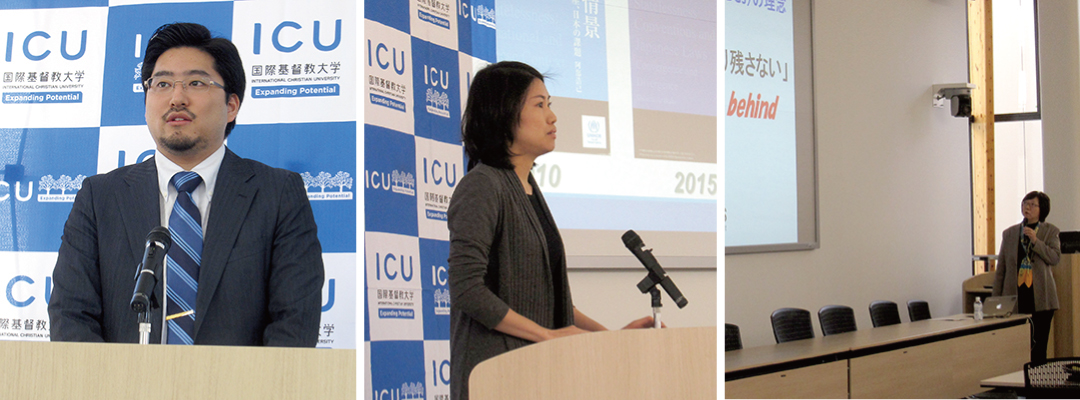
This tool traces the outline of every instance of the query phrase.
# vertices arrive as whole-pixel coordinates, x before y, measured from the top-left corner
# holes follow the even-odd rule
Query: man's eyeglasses
[[[145,81],[144,86],[149,93],[160,94],[171,92],[176,84],[180,84],[182,90],[191,92],[200,93],[208,91],[211,87],[215,86],[224,89],[224,86],[214,81],[204,77],[198,77],[182,80],[173,80],[154,78]]]

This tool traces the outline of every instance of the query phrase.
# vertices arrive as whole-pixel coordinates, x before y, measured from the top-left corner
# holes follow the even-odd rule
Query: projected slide
[[[538,159],[534,172],[561,229],[643,230],[689,232],[716,232],[717,219],[717,119],[716,3],[686,0],[665,2],[570,0],[562,1],[498,0],[497,59],[525,61],[550,77],[545,81],[558,117],[556,151]]]
[[[723,71],[725,79],[725,91],[722,95],[725,114],[725,246],[742,246],[791,243],[798,242],[798,216],[794,59],[792,11],[782,5],[758,6],[751,2],[728,2],[725,11],[725,49]]]

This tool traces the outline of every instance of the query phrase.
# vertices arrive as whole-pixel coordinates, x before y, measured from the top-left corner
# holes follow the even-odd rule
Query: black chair
[[[872,322],[874,327],[878,327],[899,324],[901,321],[896,303],[889,301],[875,301],[870,304],[869,309]]]
[[[1080,393],[1080,357],[1068,357],[1066,358],[1052,358],[1042,363],[1024,363],[1024,377],[1025,383],[1024,390],[1020,391],[1028,398],[1077,398],[1076,394]]]
[[[782,308],[775,311],[771,314],[771,322],[775,339],[777,343],[782,343],[795,340],[809,339],[814,337],[812,328],[811,315],[809,311],[803,309],[793,308]]]
[[[931,319],[931,315],[927,301],[917,300],[910,300],[907,304],[910,320],[911,322],[917,321]]]
[[[841,305],[828,305],[820,309],[818,313],[819,321],[824,336],[854,331],[857,329],[853,308]]]
[[[725,323],[725,352],[735,350],[743,349],[739,327],[733,324]]]

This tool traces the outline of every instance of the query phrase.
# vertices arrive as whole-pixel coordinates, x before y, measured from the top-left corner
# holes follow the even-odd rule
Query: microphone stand
[[[140,344],[145,345],[149,344],[149,339],[152,328],[149,315],[153,309],[159,308],[159,304],[154,293],[157,282],[157,276],[162,272],[167,252],[172,244],[171,237],[167,228],[159,226],[151,230],[147,238],[146,245],[142,259],[136,269],[135,284],[130,306],[138,315],[138,324]]]
[[[139,313],[138,317],[139,325],[139,345],[148,345],[151,331],[151,323],[149,317],[149,313],[145,311]]]
[[[649,291],[651,296],[654,321],[654,329],[661,329],[661,308],[662,308],[660,291],[654,285]]]
[[[658,285],[663,287],[679,308],[685,307],[688,303],[669,276],[668,276],[652,254],[652,249],[644,249],[644,244],[639,236],[633,230],[629,230],[622,235],[622,240],[626,246],[648,270],[648,274],[637,286],[641,293],[650,293],[652,302],[654,327],[658,329],[662,327],[662,323],[660,319],[661,309],[661,297]]]
[[[158,307],[158,303],[153,291],[157,281],[155,270],[143,269],[141,263],[136,281],[136,299],[132,299],[132,308],[138,312],[139,345],[148,345],[152,326],[150,319],[150,311]],[[144,295],[149,292],[149,296]]]
[[[662,307],[660,291],[658,287],[664,281],[670,281],[670,278],[666,276],[662,278],[657,277],[654,273],[650,272],[637,286],[642,293],[649,293],[651,297],[651,306],[653,311],[654,325],[655,329],[661,329],[661,311]]]

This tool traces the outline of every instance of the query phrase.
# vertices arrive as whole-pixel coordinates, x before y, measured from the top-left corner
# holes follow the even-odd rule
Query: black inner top
[[[533,194],[528,196],[542,227],[546,239],[549,256],[549,263],[555,296],[554,318],[555,324],[555,330],[569,325],[564,311],[566,307],[565,301],[567,289],[563,277],[565,275],[564,252],[563,244],[560,236],[545,208],[541,203],[539,197]]]
[[[1032,286],[1019,285],[1017,289],[1018,313],[1027,314],[1034,314],[1035,310],[1034,301],[1033,281]],[[1023,234],[1023,228],[1021,228],[1021,237],[1018,246],[1018,258],[1016,263],[1017,267],[1018,279],[1020,278],[1019,274],[1020,266],[1027,254],[1027,249],[1031,244],[1026,235]],[[1026,227],[1034,229],[1038,226],[1038,222],[1031,224],[1027,224]],[[1032,263],[1034,263],[1034,258],[1039,256],[1031,253]]]

